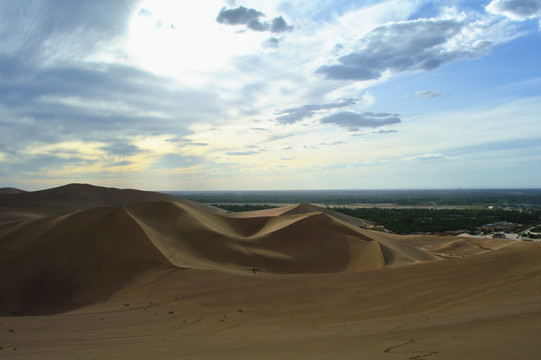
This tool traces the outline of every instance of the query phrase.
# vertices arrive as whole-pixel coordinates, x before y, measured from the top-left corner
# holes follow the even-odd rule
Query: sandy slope
[[[162,193],[129,189],[109,188],[84,184],[69,184],[55,188],[37,191],[6,194],[0,195],[0,224],[24,219],[63,214],[67,214],[75,211],[103,207],[111,208],[135,203],[155,201],[180,201],[189,205],[206,211],[222,213],[226,211],[211,206],[194,202],[186,199],[182,199]]]
[[[541,247],[537,243],[463,239],[450,236],[400,236],[362,229],[358,221],[306,204],[243,214],[227,214],[196,202],[157,202],[135,203],[115,208],[96,208],[63,215],[37,218],[0,225],[0,324],[0,357],[30,359],[116,358],[131,359],[255,359],[360,359],[541,359],[538,337],[541,329]]]
[[[292,274],[357,272],[435,260],[435,257],[417,248],[388,238],[374,239],[369,232],[363,231],[358,227],[318,211],[302,212],[302,205],[275,216],[234,217],[210,212],[178,202],[153,202],[134,204],[114,209],[100,208],[82,211],[67,215],[48,217],[0,225],[0,245],[3,255],[0,259],[0,287],[8,290],[0,295],[0,312],[4,314],[46,314],[65,311],[99,301],[124,287],[126,282],[140,273],[162,267],[175,267],[229,272],[282,273]]]
[[[44,358],[52,359],[96,358],[147,359],[331,359],[538,359],[541,354],[538,338],[541,316],[539,285],[541,281],[540,247],[532,243],[510,246],[501,250],[470,257],[357,273],[307,274],[292,275],[276,274],[236,274],[206,270],[156,269],[137,276],[119,292],[106,301],[65,314],[41,317],[0,317],[3,351],[0,355],[24,359]]]

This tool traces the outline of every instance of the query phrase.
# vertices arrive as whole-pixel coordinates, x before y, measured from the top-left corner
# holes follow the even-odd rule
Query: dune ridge
[[[179,201],[209,212],[225,213],[225,210],[158,192],[112,188],[83,184],[74,183],[54,188],[29,192],[19,192],[0,195],[0,224],[31,218],[37,218],[46,216],[67,214],[77,211],[100,207],[111,208],[142,202],[163,201]]]
[[[376,240],[365,230],[328,214],[322,209],[312,205],[302,204],[249,215],[228,214],[189,202],[170,202],[160,201],[136,203],[115,208],[96,208],[63,215],[32,219],[0,225],[0,287],[10,289],[0,297],[0,311],[5,314],[36,314],[60,312],[100,301],[123,287],[139,274],[161,268],[180,268],[242,273],[255,272],[286,274],[358,272],[436,260],[434,256],[406,244],[396,244],[393,239]]]

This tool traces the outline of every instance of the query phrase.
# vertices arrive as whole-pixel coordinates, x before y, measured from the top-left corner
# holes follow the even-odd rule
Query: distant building
[[[503,233],[496,233],[491,236],[495,239],[505,239],[506,237],[507,236]]]

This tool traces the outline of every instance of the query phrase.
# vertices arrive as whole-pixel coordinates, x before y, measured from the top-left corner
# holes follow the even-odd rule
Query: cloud
[[[356,99],[350,98],[338,102],[319,105],[305,105],[300,107],[290,108],[282,111],[277,114],[280,115],[276,120],[281,124],[290,124],[295,123],[307,118],[312,118],[317,111],[333,109],[347,107],[355,105],[359,101]]]
[[[293,26],[288,26],[282,16],[276,17],[269,22],[260,21],[260,17],[265,17],[264,13],[251,8],[247,8],[243,6],[239,6],[239,7],[231,9],[222,8],[216,19],[217,23],[228,25],[245,25],[249,29],[260,32],[268,31],[275,33],[289,32],[293,30]]]
[[[270,27],[270,31],[274,33],[276,33],[289,32],[293,30],[293,26],[289,26],[285,21],[282,16],[278,16],[280,17],[275,17],[272,21]]]
[[[443,159],[448,159],[449,157],[440,153],[426,153],[428,154],[424,154],[416,155],[404,158],[401,160],[411,161],[418,160],[427,161]]]
[[[125,0],[98,3],[90,0],[82,1],[60,1],[0,2],[0,35],[3,40],[0,46],[0,53],[8,53],[20,55],[19,59],[25,63],[35,63],[42,65],[63,58],[81,57],[92,53],[101,45],[103,40],[109,40],[128,32],[130,15],[134,5],[133,1]]]
[[[449,96],[451,94],[447,93],[443,94],[436,90],[421,90],[423,91],[419,91],[416,93],[418,97],[425,98],[432,98],[445,96]]]
[[[259,20],[260,17],[266,16],[261,12],[254,9],[249,9],[243,6],[239,6],[238,8],[230,9],[222,8],[216,19],[217,22],[221,24],[234,25],[245,25],[249,28],[256,31],[266,31],[265,26]]]
[[[152,16],[152,12],[149,10],[145,8],[141,8],[139,12],[139,15],[143,16],[150,17]]]
[[[16,70],[14,66],[8,65],[14,72],[12,76],[4,78],[0,85],[0,107],[4,108],[1,122],[9,137],[8,142],[17,141],[17,133],[28,139],[27,130],[31,130],[33,140],[52,141],[61,136],[79,136],[85,139],[104,136],[102,129],[107,127],[108,133],[115,132],[123,134],[154,133],[187,133],[190,124],[222,111],[215,107],[218,97],[210,93],[167,88],[171,81],[131,67],[115,65],[101,65],[78,67],[59,66],[44,68],[38,68],[20,64]],[[5,57],[0,56],[0,65],[6,62]]]
[[[369,106],[374,104],[376,101],[376,99],[374,95],[368,91],[366,91],[360,96],[362,97],[360,99],[362,103]]]
[[[226,155],[231,156],[245,156],[257,154],[261,153],[264,150],[249,150],[247,151],[242,151],[226,152]]]
[[[185,144],[191,146],[204,147],[210,145],[207,143],[195,142],[191,142],[187,144]]]
[[[121,156],[123,157],[132,156],[138,153],[143,152],[139,148],[125,140],[114,139],[108,141],[107,145],[102,146],[101,148],[110,155],[115,156]]]
[[[481,153],[487,153],[491,154],[500,151],[507,151],[515,149],[536,148],[541,144],[541,138],[537,137],[538,138],[524,138],[508,140],[506,138],[499,141],[489,142],[478,144],[447,149],[446,152],[453,156],[460,156]]]
[[[275,49],[279,47],[279,42],[280,44],[281,39],[273,37],[271,37],[264,42],[263,45],[264,48],[275,48]]]
[[[315,73],[323,75],[328,79],[339,80],[370,80],[379,79],[387,70],[396,73],[417,70],[431,70],[457,59],[473,57],[485,51],[489,43],[476,40],[469,26],[473,26],[460,19],[419,19],[407,21],[396,22],[377,27],[361,38],[356,46],[357,50],[342,56],[337,59],[338,64],[320,66]]]
[[[363,127],[374,128],[392,124],[400,123],[401,121],[398,114],[365,112],[363,113],[356,113],[344,111],[345,112],[339,112],[322,118],[320,121],[325,124],[335,124],[347,128],[351,131],[356,131]]]
[[[505,16],[513,20],[521,21],[530,18],[541,17],[541,1],[537,0],[493,0],[490,4],[485,7],[487,11],[494,14],[499,15]]]

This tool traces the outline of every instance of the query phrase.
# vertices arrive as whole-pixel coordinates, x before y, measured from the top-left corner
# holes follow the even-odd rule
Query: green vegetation
[[[408,209],[357,208],[351,208],[339,207],[332,209],[340,212],[363,219],[372,221],[379,225],[383,226],[387,229],[396,233],[429,232],[439,232],[461,230],[475,231],[479,227],[486,224],[501,221],[506,221],[519,224],[530,224],[530,226],[539,222],[541,218],[541,210],[526,212],[514,211],[475,209],[420,209],[416,208]]]
[[[255,203],[259,204],[294,203],[299,203],[303,202],[332,205],[348,205],[360,203],[365,204],[392,204],[406,206],[429,205],[479,206],[484,207],[491,205],[498,206],[518,205],[536,207],[541,205],[541,189],[452,189],[450,190],[328,190],[306,191],[211,191],[167,192],[170,194],[205,203],[219,203],[224,204],[229,203],[244,204]]]
[[[536,233],[541,233],[541,226],[537,226],[533,228],[529,231]]]

